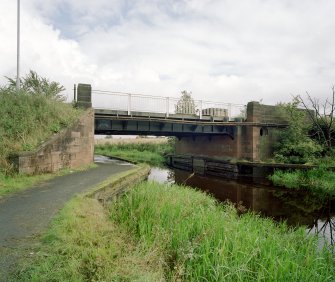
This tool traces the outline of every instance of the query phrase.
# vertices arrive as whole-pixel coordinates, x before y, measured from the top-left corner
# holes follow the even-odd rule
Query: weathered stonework
[[[183,154],[208,157],[215,157],[235,159],[244,159],[250,161],[259,161],[268,159],[272,156],[274,147],[277,141],[278,132],[279,128],[255,125],[245,125],[241,124],[236,126],[236,133],[234,137],[226,135],[219,135],[210,137],[204,136],[181,137],[176,143],[176,154]],[[287,123],[281,112],[277,109],[279,108],[275,106],[262,105],[257,102],[249,102],[247,108],[247,118],[246,122],[277,124],[282,125]]]
[[[38,148],[36,151],[19,153],[11,157],[11,160],[14,166],[19,173],[30,174],[28,175],[49,172],[55,172],[61,169],[68,168],[76,168],[93,162],[94,148],[94,113],[93,109],[87,109],[84,113],[74,125],[67,128],[52,137]]]

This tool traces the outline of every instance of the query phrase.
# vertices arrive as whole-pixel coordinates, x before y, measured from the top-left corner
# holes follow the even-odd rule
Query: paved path
[[[97,157],[96,160],[98,167],[87,171],[77,172],[63,176],[58,177],[13,195],[0,199],[0,281],[7,281],[7,276],[9,271],[21,256],[28,256],[31,254],[32,246],[37,242],[36,238],[46,229],[51,220],[55,215],[64,205],[69,200],[76,194],[86,191],[91,187],[101,182],[108,177],[114,174],[125,171],[133,167],[133,165],[119,161],[106,161],[106,158],[101,157]]]

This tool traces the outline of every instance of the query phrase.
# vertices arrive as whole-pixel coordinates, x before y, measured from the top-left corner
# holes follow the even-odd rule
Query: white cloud
[[[331,35],[335,29],[335,20],[332,14],[335,8],[335,2],[331,0],[280,1],[274,0],[227,0],[143,1],[100,0],[96,1],[33,0],[22,3],[22,65],[23,73],[31,69],[37,70],[40,74],[61,82],[71,89],[72,84],[80,82],[92,83],[94,88],[170,96],[177,96],[182,89],[192,91],[195,98],[241,103],[262,99],[266,103],[291,100],[291,94],[299,94],[309,91],[313,96],[324,97],[330,94],[330,88],[335,82],[335,38]],[[16,1],[2,0],[0,8],[7,11],[0,20],[1,63],[0,74],[14,76],[15,72]]]

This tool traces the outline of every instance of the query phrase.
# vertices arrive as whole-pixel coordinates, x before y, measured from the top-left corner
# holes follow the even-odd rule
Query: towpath
[[[64,205],[69,200],[76,194],[87,191],[91,187],[96,185],[112,175],[128,170],[134,166],[134,165],[120,161],[112,160],[102,157],[96,157],[97,167],[86,171],[76,172],[66,175],[54,178],[44,183],[37,185],[19,193],[0,199],[0,281],[9,281],[8,275],[11,270],[16,268],[16,264],[21,257],[28,257],[34,255],[34,248],[38,242],[37,238],[48,226],[51,220],[55,215]]]

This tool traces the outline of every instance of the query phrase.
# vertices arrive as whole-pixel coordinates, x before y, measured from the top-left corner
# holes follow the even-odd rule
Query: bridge
[[[95,115],[95,135],[107,135],[111,134],[116,135],[146,135],[169,136],[212,135],[219,135],[226,134],[234,138],[237,126],[279,127],[279,123],[267,122],[261,122],[247,121],[246,111],[247,105],[198,100],[182,101],[177,98],[119,92],[96,90],[92,90],[90,85],[79,84],[77,95],[77,102],[85,106],[93,106]]]
[[[79,84],[75,97],[79,106],[86,107],[94,107],[94,134],[113,135],[144,135],[167,136],[176,136],[178,140],[176,146],[177,153],[184,154],[203,155],[211,157],[226,157],[238,159],[259,160],[264,159],[271,155],[276,138],[276,131],[286,126],[286,122],[278,112],[275,106],[262,105],[257,102],[250,102],[246,105],[205,101],[192,99],[184,101],[177,98],[98,90],[92,89],[91,85],[85,84]]]

